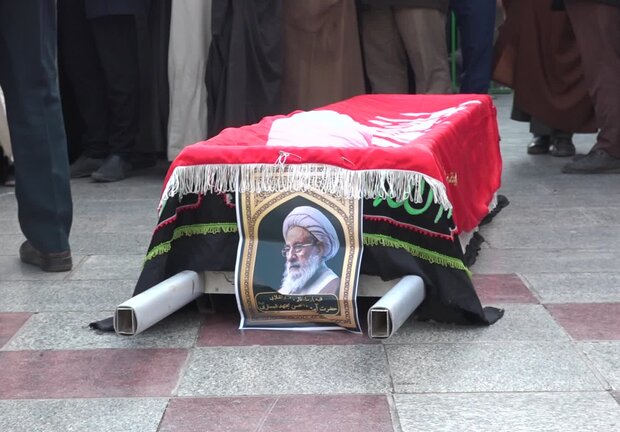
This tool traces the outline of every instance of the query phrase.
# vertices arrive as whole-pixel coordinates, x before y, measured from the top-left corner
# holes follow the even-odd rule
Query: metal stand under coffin
[[[113,321],[116,333],[120,335],[137,335],[197,298],[204,293],[204,275],[191,271],[182,271],[138,295],[124,302],[116,308]]]
[[[425,288],[423,280],[418,276],[410,276],[404,277],[376,303],[368,310],[368,334],[370,338],[388,338],[400,327],[422,302],[425,297]]]

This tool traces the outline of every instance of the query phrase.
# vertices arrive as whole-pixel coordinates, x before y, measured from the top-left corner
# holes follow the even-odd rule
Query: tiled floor
[[[22,239],[17,222],[13,189],[0,188],[0,331],[0,431],[201,431],[234,432],[335,431],[339,432],[511,430],[518,431],[620,431],[620,242],[620,176],[567,176],[559,173],[564,160],[526,156],[527,125],[508,120],[512,97],[497,97],[504,168],[502,190],[512,203],[480,231],[486,240],[472,269],[474,282],[483,304],[505,308],[505,316],[491,327],[471,327],[409,321],[390,339],[379,341],[344,332],[294,333],[275,331],[239,331],[235,307],[205,315],[189,307],[134,338],[98,333],[88,328],[88,323],[111,315],[112,308],[130,296],[157,216],[155,210],[163,176],[161,168],[142,172],[122,182],[102,186],[84,180],[74,181],[75,221],[72,237],[76,266],[69,274],[46,275],[18,262],[17,249]],[[579,151],[587,151],[593,139],[592,134],[575,138]]]

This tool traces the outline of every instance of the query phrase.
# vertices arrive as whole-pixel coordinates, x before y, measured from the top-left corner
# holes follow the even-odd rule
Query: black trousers
[[[61,65],[68,87],[72,90],[82,123],[82,139],[83,151],[86,156],[100,158],[112,153],[128,155],[134,147],[138,131],[138,108],[139,96],[137,38],[135,17],[131,15],[113,15],[90,19],[86,19],[84,0],[58,0],[59,45]]]
[[[58,87],[56,60],[56,15],[55,0],[30,0],[26,1],[0,0],[0,84],[5,94],[8,120],[14,156],[18,217],[23,234],[36,248],[44,252],[59,252],[69,249],[68,239],[72,221],[72,206],[67,148]]]

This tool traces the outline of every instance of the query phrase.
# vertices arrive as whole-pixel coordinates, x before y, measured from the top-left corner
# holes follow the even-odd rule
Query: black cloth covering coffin
[[[449,237],[454,227],[450,214],[440,210],[439,205],[432,203],[423,213],[411,216],[400,206],[390,206],[380,200],[364,200],[364,248],[360,273],[379,276],[384,280],[395,280],[407,275],[418,275],[425,281],[426,298],[415,313],[415,319],[467,325],[490,325],[502,317],[503,310],[492,307],[482,307],[471,280],[467,266],[473,264],[481,237],[475,236],[468,258],[463,253],[457,236]],[[183,270],[204,271],[234,271],[239,237],[236,229],[236,217],[232,194],[209,194],[202,196],[190,194],[180,199],[173,197],[167,201],[161,214],[158,227],[154,232],[145,263],[134,292],[134,296]],[[488,223],[509,201],[500,195],[497,206],[483,222]],[[100,330],[113,331],[110,319],[90,325]],[[382,245],[372,240],[379,238],[395,239],[395,243]],[[423,206],[428,198],[429,189],[417,207]],[[427,256],[419,251],[430,251]],[[397,246],[397,242],[407,247]]]

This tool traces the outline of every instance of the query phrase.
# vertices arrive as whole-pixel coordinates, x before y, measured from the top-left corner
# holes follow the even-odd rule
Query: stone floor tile
[[[108,399],[92,399],[32,400],[0,400],[0,430],[8,432],[63,432],[67,431],[102,432],[118,431],[129,432],[156,432],[168,400],[164,398],[154,398],[142,399],[136,398],[126,399],[122,398]]]
[[[337,345],[370,344],[378,342],[369,338],[366,334],[355,334],[350,332],[337,330],[323,331],[303,331],[299,332],[293,331],[247,330],[239,330],[239,313],[218,313],[206,316],[198,337],[197,346],[226,346],[273,345]]]
[[[611,432],[620,430],[620,408],[606,392],[569,392],[567,393],[499,393],[394,395],[395,403],[401,426],[403,432],[426,431],[508,431],[573,432]]]
[[[609,384],[614,391],[620,391],[620,342],[588,342],[580,343],[579,345],[587,357],[592,363],[596,369]]]
[[[385,395],[349,395],[309,396],[294,396],[280,397],[262,425],[258,432],[312,432],[319,431],[342,432],[392,432],[393,430],[389,406]]]
[[[277,398],[273,397],[219,397],[217,398],[175,398],[171,400],[167,408],[158,432],[253,432],[258,431],[268,414],[272,410]]]
[[[29,313],[8,313],[0,312],[0,349],[4,346],[23,325],[30,317],[32,315]]]
[[[67,278],[70,273],[64,272],[53,273],[45,272],[32,265],[26,264],[21,262],[17,254],[19,250],[11,251],[12,255],[0,255],[0,281],[35,280],[33,281],[48,280],[63,280]],[[73,256],[74,268],[81,261],[83,257]]]
[[[491,326],[470,326],[408,320],[393,336],[384,340],[384,344],[437,343],[491,342],[496,341],[547,341],[568,340],[568,337],[561,327],[554,321],[542,305],[507,304],[498,306],[505,309],[504,317]]]
[[[618,303],[597,303],[575,304],[553,304],[545,305],[556,321],[576,340],[620,340],[620,302]]]
[[[595,273],[588,272],[579,274],[569,273],[527,273],[522,275],[529,283],[533,290],[540,299],[542,303],[605,303],[620,302],[620,273],[616,272],[607,272]]]
[[[582,391],[603,390],[602,385],[572,346],[567,343],[535,342],[503,342],[498,343],[385,345],[395,392],[400,393],[428,392],[555,391]]]
[[[389,406],[385,395],[304,395],[302,396],[189,398],[176,398],[171,400],[163,419],[159,432],[193,431],[210,432],[309,432],[320,431],[347,432],[389,432],[393,431]]]
[[[479,275],[475,274],[472,279],[475,289],[479,296],[482,304],[513,303],[538,303],[536,298],[523,282],[517,274]]]
[[[64,281],[43,280],[39,281],[0,281],[0,311],[29,312],[54,311],[96,311],[109,310],[131,297],[135,285],[134,281],[113,281],[101,280],[81,281]]]
[[[611,393],[614,398],[618,403],[619,405],[620,403],[620,391],[616,391]]]
[[[152,229],[150,232],[143,231],[121,232],[93,232],[77,233],[71,236],[71,243],[72,253],[82,255],[140,255],[145,256],[147,252],[152,233]],[[156,226],[154,221],[153,226]]]
[[[0,256],[8,256],[17,257],[18,252],[21,244],[23,243],[24,239],[23,235],[21,233],[9,234],[8,235],[9,231],[4,229],[4,226],[2,229],[2,233],[0,233],[0,245],[3,245],[0,249]],[[0,221],[2,217],[0,214]]]
[[[471,269],[475,274],[536,273],[556,273],[563,272],[570,273],[597,272],[605,272],[617,265],[619,251],[572,249],[538,249],[534,252],[526,249],[510,249],[491,248],[481,250],[476,262]]]
[[[72,280],[129,280],[136,281],[141,270],[145,254],[124,254],[122,255],[92,255],[87,257],[81,265],[70,274],[69,279]]]
[[[176,313],[151,327],[142,333],[134,336],[122,336],[112,332],[99,332],[88,328],[91,322],[103,319],[113,315],[111,310],[107,312],[87,313],[78,312],[42,313],[37,314],[23,327],[22,331],[5,346],[3,350],[34,350],[57,349],[63,350],[78,349],[125,348],[135,349],[142,348],[190,348],[194,345],[201,321],[201,315],[194,311],[183,311]]]
[[[179,396],[224,396],[285,394],[384,393],[389,389],[389,382],[385,354],[381,345],[340,345],[338,346],[289,346],[201,348],[193,350],[192,355],[178,392]]]
[[[180,370],[187,357],[187,351],[178,349],[165,349],[157,350],[141,349],[135,350],[110,350],[50,351],[0,351],[0,399],[36,399],[130,397],[168,397],[178,382]]]
[[[503,226],[493,227],[483,232],[485,240],[492,248],[503,248],[510,247],[530,250],[547,249],[565,249],[572,250],[578,248],[582,249],[601,250],[601,244],[606,244],[604,250],[620,250],[620,230],[611,230],[603,229],[599,226],[573,226],[569,227],[557,226],[550,226],[546,224],[538,224],[537,226],[525,227],[519,224],[510,226]]]

